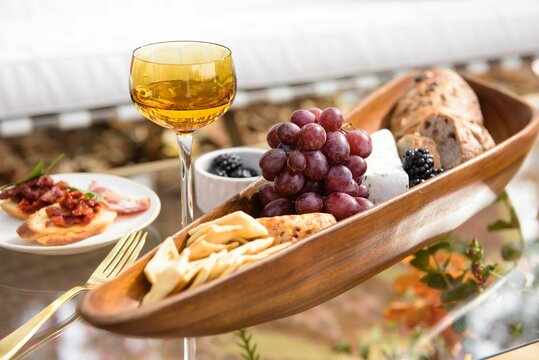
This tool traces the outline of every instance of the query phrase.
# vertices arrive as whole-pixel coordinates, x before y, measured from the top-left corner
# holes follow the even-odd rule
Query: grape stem
[[[346,122],[341,126],[341,130],[344,130],[346,132],[353,131],[351,130],[356,130],[356,128],[352,123]]]

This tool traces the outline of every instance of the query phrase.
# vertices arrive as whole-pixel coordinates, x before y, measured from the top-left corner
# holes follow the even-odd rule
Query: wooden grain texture
[[[292,315],[322,303],[342,293],[397,262],[419,248],[447,234],[492,202],[518,170],[535,139],[539,128],[539,115],[530,106],[513,95],[477,80],[466,78],[479,97],[487,126],[498,144],[495,148],[368,211],[351,217],[280,252],[227,277],[170,297],[157,303],[141,307],[138,302],[150,287],[143,274],[144,266],[154,254],[155,248],[118,277],[87,294],[79,307],[80,314],[90,323],[98,327],[121,334],[156,338],[210,335],[229,331]],[[347,119],[359,127],[374,131],[384,126],[394,105],[413,79],[412,74],[386,84],[347,115]],[[240,209],[255,215],[259,212],[254,197],[262,179],[189,227]],[[176,243],[182,249],[188,228],[174,235]]]

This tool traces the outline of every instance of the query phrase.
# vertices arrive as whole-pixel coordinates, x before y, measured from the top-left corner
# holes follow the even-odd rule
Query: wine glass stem
[[[176,132],[179,151],[179,156],[181,164],[180,175],[180,199],[181,213],[180,224],[182,228],[190,224],[193,220],[192,180],[191,162],[193,133],[184,133]],[[195,360],[196,352],[196,338],[183,338],[184,346],[184,360]]]
[[[195,360],[196,352],[196,338],[189,337],[191,338],[184,338],[184,354],[183,359],[186,360]]]
[[[177,132],[176,134],[179,150],[179,156],[181,164],[180,175],[180,199],[181,213],[180,224],[182,228],[193,222],[193,209],[192,186],[191,156],[192,150],[192,140],[193,138],[192,133],[183,133]]]

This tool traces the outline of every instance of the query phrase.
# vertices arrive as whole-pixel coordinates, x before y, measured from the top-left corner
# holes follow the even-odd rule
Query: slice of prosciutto
[[[125,196],[120,195],[109,189],[99,184],[94,181],[92,181],[89,186],[88,190],[94,193],[98,194],[102,196],[104,200],[103,202],[111,209],[109,210],[116,211],[120,215],[124,215],[136,213],[144,211],[148,209],[151,203],[150,198],[145,198],[135,199]]]

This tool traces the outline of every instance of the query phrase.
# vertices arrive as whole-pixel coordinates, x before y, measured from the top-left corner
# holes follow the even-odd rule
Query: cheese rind
[[[375,205],[388,200],[402,193],[408,189],[409,179],[407,174],[404,170],[399,156],[395,139],[392,133],[388,129],[383,129],[370,134],[372,140],[373,148],[371,155],[365,159],[367,163],[367,170],[362,181],[369,189],[369,200]]]

